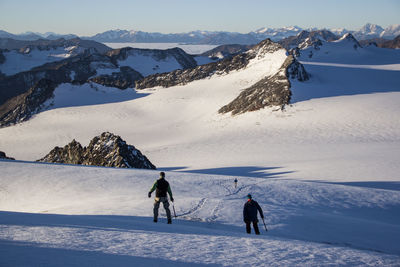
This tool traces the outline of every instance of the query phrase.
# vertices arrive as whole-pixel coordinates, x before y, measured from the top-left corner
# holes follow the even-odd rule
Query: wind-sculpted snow
[[[0,261],[7,265],[15,265],[28,259],[31,264],[43,261],[47,263],[69,262],[68,254],[59,249],[80,251],[82,259],[94,261],[102,259],[101,255],[114,255],[114,263],[132,264],[158,260],[181,264],[215,264],[225,266],[258,265],[262,266],[346,265],[358,266],[375,265],[396,266],[400,258],[398,243],[400,236],[400,191],[324,183],[289,180],[239,177],[238,187],[234,188],[234,176],[225,176],[172,172],[166,172],[166,178],[170,182],[175,200],[174,205],[178,217],[174,219],[172,225],[168,225],[162,208],[159,223],[152,223],[152,200],[147,198],[147,192],[159,173],[149,170],[118,170],[107,168],[68,166],[22,162],[0,161],[2,176],[0,183],[0,209],[10,212],[0,212],[0,250],[6,252]],[[264,210],[268,232],[262,231],[260,236],[246,235],[242,218],[242,210],[247,193],[251,193]],[[59,250],[61,257],[52,257]],[[26,257],[14,257],[18,253]],[[34,255],[27,251],[38,251]],[[91,252],[103,253],[97,255]]]

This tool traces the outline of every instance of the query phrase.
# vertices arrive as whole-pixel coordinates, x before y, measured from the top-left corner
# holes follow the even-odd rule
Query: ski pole
[[[265,230],[268,231],[265,223],[264,218],[262,218],[263,223],[265,227]]]
[[[172,203],[174,214],[175,219],[177,217],[176,214],[175,209],[173,201]]]

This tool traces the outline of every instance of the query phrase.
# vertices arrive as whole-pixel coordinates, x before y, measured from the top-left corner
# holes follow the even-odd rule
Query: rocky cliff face
[[[11,99],[4,104],[5,105],[0,106],[0,127],[6,126],[11,124],[20,122],[24,121],[28,119],[34,114],[35,114],[43,108],[43,104],[47,99],[51,98],[56,87],[56,83],[50,80],[46,79],[41,79],[25,93]]]
[[[165,60],[169,58],[174,58],[179,64],[183,69],[192,68],[197,66],[197,64],[193,57],[185,52],[179,48],[173,48],[164,50],[150,49],[140,49],[136,48],[126,47],[127,48],[116,49],[108,52],[107,54],[116,65],[118,61],[122,61],[126,60],[130,56],[135,56],[140,55],[153,58],[157,61],[161,61]]]
[[[203,53],[198,56],[203,56],[215,59],[229,58],[239,54],[247,51],[253,47],[255,45],[245,45],[234,44],[230,45],[222,45],[210,50]]]
[[[225,113],[232,112],[233,115],[256,110],[269,106],[278,106],[282,107],[290,102],[291,93],[290,88],[290,79],[296,79],[300,81],[304,81],[310,79],[303,66],[292,56],[289,56],[276,74],[272,76],[268,76],[246,89],[244,89],[240,95],[230,103],[222,107],[218,113]],[[262,57],[268,53],[273,53],[284,48],[268,39],[255,46],[250,50],[232,57],[220,61],[199,66],[195,68],[184,70],[179,70],[168,73],[159,74],[148,76],[141,80],[136,81],[136,88],[139,89],[149,88],[158,86],[167,87],[178,85],[183,85],[192,81],[206,78],[213,75],[226,74],[234,70],[238,70],[246,67],[251,59],[258,57]]]
[[[316,31],[301,31],[298,35],[289,37],[284,39],[278,42],[282,45],[282,46],[288,50],[290,50],[294,48],[304,49],[308,47],[312,46],[317,49],[321,44],[322,46],[322,41],[334,41],[339,39],[339,37],[327,30],[320,30]]]
[[[92,139],[87,147],[83,147],[80,143],[74,140],[62,148],[56,147],[48,154],[44,158],[37,160],[41,162],[45,162],[71,164],[89,165],[109,167],[130,168],[155,169],[156,167],[138,150],[134,146],[126,144],[126,143],[121,137],[108,132],[104,132],[99,136],[97,136]]]
[[[3,151],[0,151],[0,159],[1,159],[16,160],[14,158],[8,157],[6,155]]]
[[[290,103],[291,95],[290,86],[291,86],[289,78],[296,79],[300,81],[304,81],[309,79],[308,75],[304,68],[293,56],[289,56],[275,75],[268,76],[241,92],[239,96],[230,103],[222,107],[219,111],[219,113],[225,113],[232,112],[232,115],[235,115],[251,111],[255,111],[266,107],[277,106],[284,108],[284,106]]]
[[[66,48],[68,47],[72,49],[73,54],[77,55],[85,51],[85,50],[94,48],[97,52],[102,53],[106,53],[112,49],[103,44],[95,41],[89,40],[83,40],[79,38],[73,38],[68,40],[61,38],[54,40],[41,39],[33,41],[20,40],[16,40],[9,38],[0,38],[0,49],[6,49],[10,50],[17,49],[23,52],[26,51],[30,51],[34,49],[41,50],[41,51],[46,50],[55,49],[61,47]]]
[[[138,72],[131,68],[127,66],[122,66],[124,67],[120,67],[119,72],[114,72],[111,74],[107,74],[101,75],[91,78],[90,77],[90,81],[110,87],[115,87],[121,89],[126,89],[130,87],[134,87],[135,83],[135,81],[143,78],[143,76]]]
[[[24,121],[28,119],[34,114],[46,108],[41,104],[53,96],[53,91],[59,85],[63,83],[83,84],[89,82],[97,83],[105,86],[123,89],[134,87],[136,81],[143,78],[143,75],[136,70],[128,66],[120,66],[119,61],[123,60],[132,55],[140,55],[146,57],[151,57],[157,61],[162,61],[168,58],[174,58],[183,68],[191,68],[196,66],[197,64],[193,57],[185,53],[182,49],[176,48],[165,50],[137,49],[130,48],[124,48],[111,51],[105,54],[98,53],[97,50],[89,49],[76,56],[62,60],[45,64],[27,71],[22,72],[9,76],[4,75],[0,73],[0,128]],[[48,43],[54,44],[54,42],[44,40],[45,44],[40,44],[34,49],[48,49]],[[0,64],[3,59],[1,49],[0,51]],[[28,52],[29,47],[24,47],[23,50]],[[86,42],[80,39],[79,43]],[[68,42],[74,42],[74,40],[68,40]]]
[[[228,58],[220,61],[198,66],[194,68],[183,70],[177,70],[172,72],[152,75],[148,76],[143,79],[136,81],[136,89],[144,89],[158,86],[167,87],[186,84],[195,80],[203,79],[215,75],[226,74],[234,70],[238,70],[246,67],[250,60],[254,58],[258,55],[261,55],[267,53],[272,53],[282,48],[279,44],[275,43],[268,39],[267,39],[255,46],[252,49],[245,53],[239,54],[231,58]]]

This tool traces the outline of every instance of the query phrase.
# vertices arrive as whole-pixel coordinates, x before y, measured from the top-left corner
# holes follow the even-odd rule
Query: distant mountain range
[[[111,30],[88,37],[79,37],[83,39],[106,43],[123,42],[154,43],[178,43],[201,44],[211,44],[215,45],[226,44],[255,44],[268,38],[274,41],[278,41],[288,37],[297,35],[304,30],[311,31],[319,30],[316,28],[304,29],[296,26],[291,27],[275,28],[263,28],[247,33],[243,33],[220,31],[193,31],[185,33],[173,33],[169,34],[157,33],[152,33],[140,31],[116,30]],[[377,38],[392,39],[400,35],[400,24],[391,25],[384,29],[378,25],[368,23],[358,30],[353,31],[342,28],[338,29],[327,29],[337,35],[342,36],[343,34],[350,33],[359,40],[364,40]],[[64,35],[53,33],[48,33],[42,34],[29,32],[16,35],[0,30],[0,38],[9,38],[17,40],[29,40],[46,39],[53,40],[61,38],[67,39],[76,38],[77,36],[72,34]]]

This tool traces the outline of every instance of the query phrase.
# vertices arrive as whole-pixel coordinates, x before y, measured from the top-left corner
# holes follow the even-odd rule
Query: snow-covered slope
[[[285,52],[277,52],[276,57],[267,57],[255,60],[243,69],[205,79],[194,81],[184,86],[175,86],[168,88],[151,88],[133,93],[128,92],[114,97],[124,102],[107,101],[107,96],[101,103],[102,93],[87,86],[81,88],[87,90],[98,96],[89,99],[99,99],[90,104],[99,105],[69,107],[63,100],[69,98],[67,94],[81,90],[79,85],[70,88],[66,84],[56,89],[54,102],[58,107],[39,114],[27,122],[19,125],[0,129],[0,148],[10,156],[21,160],[35,160],[45,156],[53,147],[64,145],[74,138],[81,143],[88,143],[91,138],[105,131],[109,131],[119,135],[129,143],[135,144],[158,166],[172,169],[193,170],[205,173],[233,173],[238,175],[270,177],[275,176],[308,180],[353,181],[398,181],[400,171],[396,159],[400,149],[399,93],[398,84],[399,75],[395,65],[384,69],[379,69],[384,62],[394,64],[398,57],[395,50],[373,48],[366,50],[370,56],[363,56],[360,48],[355,49],[351,41],[346,47],[351,51],[343,50],[343,57],[338,57],[335,50],[326,50],[331,57],[324,62],[317,61],[319,53],[325,58],[324,46],[346,46],[347,40],[325,44],[315,55],[318,65],[312,65],[314,58],[305,58],[306,68],[311,74],[311,80],[304,83],[292,82],[292,105],[281,111],[269,108],[236,116],[218,114],[219,109],[237,97],[243,89],[247,88],[278,68],[286,58]],[[356,64],[367,63],[376,67],[369,68],[348,67],[351,53]],[[346,64],[334,67],[332,62]]]
[[[335,184],[299,181],[275,178],[239,178],[238,188],[234,188],[233,176],[205,175],[167,172],[167,178],[171,185],[175,200],[174,206],[177,216],[172,225],[167,225],[164,212],[161,207],[161,220],[156,225],[152,221],[152,200],[147,198],[147,192],[158,175],[158,171],[120,170],[109,168],[66,166],[35,163],[0,161],[0,167],[2,171],[0,203],[0,251],[4,252],[0,260],[1,265],[39,265],[48,264],[53,266],[126,265],[144,266],[150,264],[174,265],[213,264],[225,266],[279,266],[350,265],[354,266],[371,265],[396,266],[400,260],[398,243],[400,239],[400,191],[376,189]],[[242,218],[242,209],[246,193],[251,193],[264,210],[269,232],[265,232],[261,223],[262,236],[246,235]]]
[[[86,49],[75,46],[69,47],[60,47],[42,50],[38,49],[33,49],[27,48],[23,51],[14,50],[3,52],[5,59],[4,63],[0,64],[0,72],[1,72],[7,75],[12,75],[23,71],[27,71],[35,67],[40,66],[47,63],[61,60],[81,53]]]

